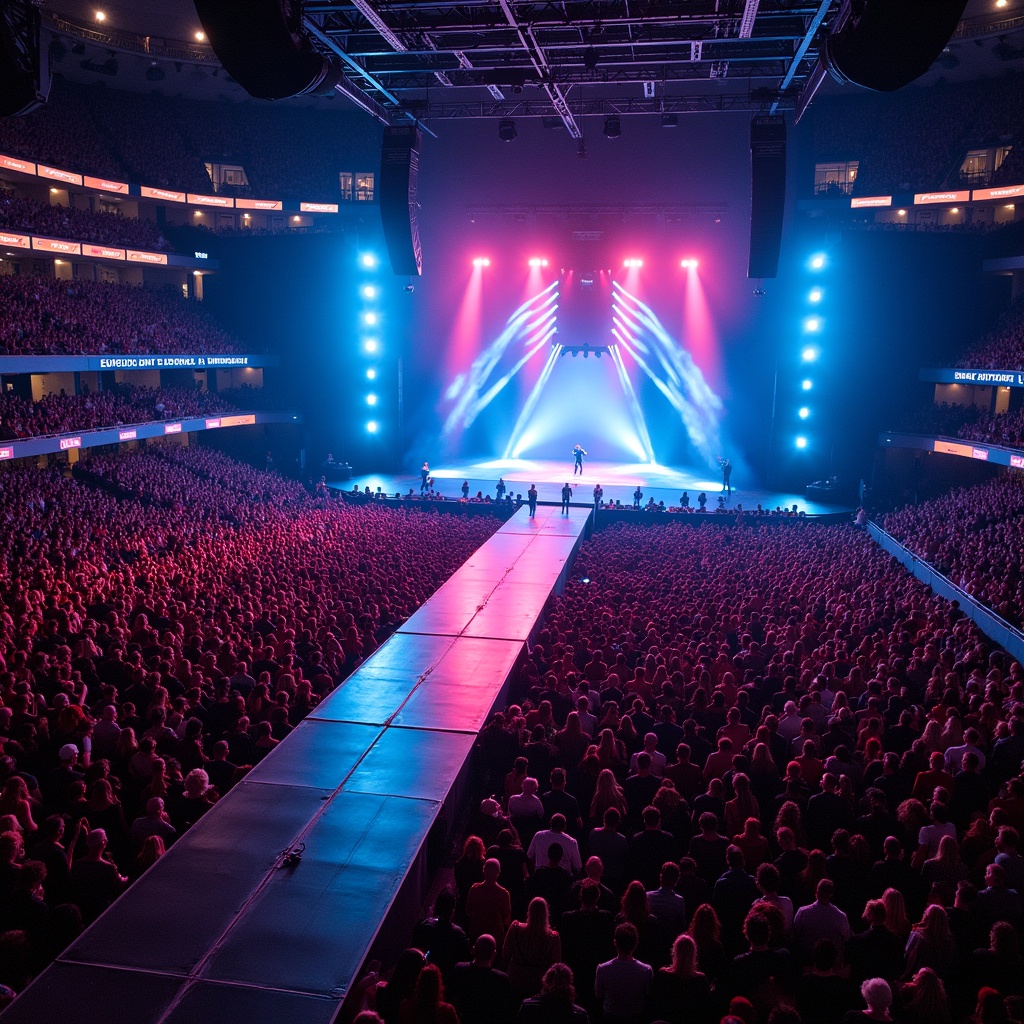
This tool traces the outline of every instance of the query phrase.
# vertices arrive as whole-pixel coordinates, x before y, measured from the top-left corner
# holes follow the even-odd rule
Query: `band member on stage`
[[[705,511],[707,500],[706,492],[701,491],[698,496],[697,501],[701,512]]]
[[[462,484],[461,489],[463,499],[468,499],[469,495],[470,488],[468,482],[468,480],[464,480]]]
[[[641,506],[641,503],[643,496],[642,490],[639,484],[633,494],[633,508],[638,510]]]
[[[730,483],[732,468],[731,462],[727,457],[720,460],[723,477],[723,482],[722,493],[727,492],[731,498],[731,483]]]
[[[561,491],[562,505],[562,515],[569,515],[569,506],[572,495],[572,489],[566,481]]]
[[[596,484],[593,490],[593,497],[595,510],[599,508],[601,504],[603,496],[603,489],[600,484]]]
[[[684,491],[680,499],[680,507],[684,509],[688,509],[690,505],[690,497],[687,491]]]
[[[496,497],[498,502],[502,501],[507,488],[502,477],[499,480],[496,486]]]
[[[421,468],[421,489],[420,487],[421,494],[427,490],[430,472],[428,462],[425,460]]]
[[[578,471],[581,476],[583,473],[583,460],[587,453],[579,444],[576,444],[572,450],[572,454],[574,459],[574,477]]]
[[[538,493],[535,484],[532,483],[527,495],[529,506],[529,517],[534,519],[536,512]]]

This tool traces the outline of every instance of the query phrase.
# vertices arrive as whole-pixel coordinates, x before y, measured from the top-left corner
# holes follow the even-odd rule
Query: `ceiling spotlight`
[[[368,433],[374,434],[378,432],[378,425],[377,421],[372,420],[366,423],[366,429]]]
[[[623,266],[627,268],[641,268],[643,265],[643,260],[639,258],[628,258],[623,261]]]
[[[547,267],[549,263],[548,259],[537,257],[533,257],[529,259],[528,264],[531,268],[543,267]]]
[[[201,43],[206,41],[206,36],[204,32],[200,30],[194,33],[194,37],[196,41]]]
[[[362,296],[367,299],[373,299],[377,297],[377,288],[371,285],[365,285],[361,290]]]
[[[698,261],[694,258],[686,258],[681,261],[681,266],[686,269],[695,269],[698,265]]]
[[[804,436],[798,436],[795,442],[797,449],[806,449],[808,442],[807,438]]]
[[[677,128],[679,123],[678,115],[674,113],[663,113],[661,116],[661,126],[664,128]]]
[[[374,311],[370,311],[363,313],[363,323],[369,326],[375,326],[378,322],[378,316]]]
[[[364,342],[364,350],[369,354],[375,354],[379,349],[379,342],[374,338],[367,338]]]
[[[100,23],[105,22],[107,17],[105,12],[101,10],[95,10],[95,20]]]
[[[360,258],[360,264],[366,268],[375,268],[378,263],[377,257],[371,253],[364,253]]]
[[[614,115],[606,118],[603,127],[603,132],[606,138],[612,139],[620,137],[621,131],[621,122],[618,116]]]
[[[376,369],[371,367],[366,372],[366,377],[368,380],[372,380],[376,379],[377,373]]]
[[[810,259],[810,267],[815,270],[819,270],[823,268],[826,262],[824,254],[817,254]]]
[[[820,302],[822,298],[822,290],[819,288],[813,288],[808,295],[809,302],[816,304]]]
[[[818,317],[808,317],[804,322],[804,328],[806,332],[813,333],[819,331],[822,323]]]
[[[486,267],[490,266],[490,262],[489,258],[485,257],[475,257],[472,262],[474,267]]]
[[[498,124],[498,136],[501,141],[508,142],[512,142],[517,136],[517,131],[515,121],[510,118],[501,118]]]

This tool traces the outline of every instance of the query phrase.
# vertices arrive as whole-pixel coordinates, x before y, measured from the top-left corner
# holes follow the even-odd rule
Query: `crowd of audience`
[[[1024,369],[1024,300],[1018,300],[1007,311],[993,330],[967,349],[957,363],[959,367],[997,370]]]
[[[299,485],[195,447],[163,446],[154,451],[83,459],[78,479],[17,464],[0,468],[0,850],[0,983],[19,990],[279,741],[493,532],[498,522],[382,507],[355,508],[309,496]]]
[[[75,279],[66,280],[24,275],[0,275],[0,355],[91,354],[210,354],[239,352],[239,344],[218,328],[197,302],[184,299],[175,288],[153,289]]]
[[[388,980],[363,987],[368,1017],[392,1024],[423,1020],[585,1022],[697,1024],[776,1024],[1005,1022],[1024,1018],[1024,965],[1019,950],[1024,859],[1018,851],[1024,822],[1024,669],[988,641],[959,610],[931,593],[853,526],[708,532],[679,522],[656,529],[625,525],[602,530],[584,545],[566,592],[555,600],[523,671],[514,703],[492,718],[479,737],[477,765],[488,795],[473,811],[451,889],[443,891]]]
[[[304,109],[292,106],[285,109],[249,102],[207,101],[75,85],[57,77],[46,105],[27,116],[0,121],[0,151],[65,169],[153,186],[208,194],[215,186],[207,166],[226,164],[244,168],[248,185],[217,185],[222,192],[265,198],[338,202],[340,195],[339,172],[372,172],[379,164],[379,133],[361,116],[352,112]]]
[[[873,195],[911,192],[943,187],[978,187],[989,182],[960,182],[958,163],[969,149],[1014,145],[1005,163],[991,176],[991,184],[1020,184],[1020,160],[1015,154],[1021,141],[1020,126],[1024,118],[1024,75],[1003,75],[996,90],[988,79],[951,84],[945,82],[923,88],[907,89],[895,94],[867,93],[854,96],[819,97],[811,108],[816,162],[859,161],[854,195]]]
[[[1019,474],[1010,472],[975,487],[956,489],[938,498],[892,512],[884,520],[885,529],[901,543],[998,615],[1018,628],[1024,624],[1024,576],[1020,555],[1024,532],[1024,481]]]
[[[40,201],[0,188],[0,230],[17,231],[47,237],[146,250],[166,250],[171,248],[154,222],[121,216],[110,212],[95,212]]]
[[[236,411],[240,408],[215,392],[208,392],[195,387],[163,387],[155,389],[122,382],[99,392],[89,392],[78,395],[53,392],[36,401],[22,398],[12,393],[0,393],[0,441],[13,440],[121,425]]]

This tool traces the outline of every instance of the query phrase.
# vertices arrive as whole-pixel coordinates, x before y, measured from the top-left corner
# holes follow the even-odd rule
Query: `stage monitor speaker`
[[[752,119],[750,128],[751,186],[750,247],[748,265],[748,277],[754,279],[775,278],[778,266],[785,202],[786,178],[786,130],[784,118],[776,115],[757,115]]]
[[[964,12],[967,0],[864,0],[861,11],[851,18],[840,32],[827,38],[824,48],[824,62],[832,76],[842,83],[850,83],[875,91],[895,91],[909,84],[929,70],[952,36]]]
[[[50,85],[48,50],[40,46],[40,9],[30,0],[11,0],[0,5],[0,117],[28,114],[46,102]]]
[[[380,207],[383,230],[393,272],[400,276],[419,276],[422,270],[422,255],[417,216],[417,186],[421,133],[415,125],[385,127],[382,148],[380,186]]]
[[[301,5],[293,0],[195,0],[195,7],[209,42],[226,71],[253,97],[272,100],[307,94],[328,95],[341,78],[340,71],[326,56],[314,50],[302,28]]]

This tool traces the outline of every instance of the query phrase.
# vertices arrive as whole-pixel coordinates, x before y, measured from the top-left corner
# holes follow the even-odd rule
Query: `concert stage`
[[[436,489],[447,497],[460,498],[462,481],[468,480],[471,498],[480,492],[493,498],[496,483],[500,476],[513,496],[520,492],[524,498],[531,483],[537,484],[540,501],[559,502],[562,485],[567,481],[574,488],[573,503],[591,502],[594,485],[600,484],[604,492],[604,501],[617,500],[630,507],[637,484],[642,488],[644,504],[651,497],[669,507],[678,506],[683,490],[689,493],[691,507],[696,507],[698,493],[707,493],[709,510],[715,509],[721,490],[721,477],[704,469],[672,467],[648,463],[585,462],[583,476],[572,476],[572,459],[561,460],[501,459],[447,463],[431,467]],[[810,501],[803,495],[777,491],[761,487],[744,487],[738,471],[734,469],[732,498],[727,501],[728,508],[754,509],[759,503],[767,509],[796,505],[810,515],[852,511],[853,504]],[[347,491],[356,483],[361,490],[368,485],[373,492],[379,487],[393,497],[396,492],[407,494],[411,487],[418,496],[421,477],[417,474],[370,474],[354,477],[349,483],[332,485]]]

